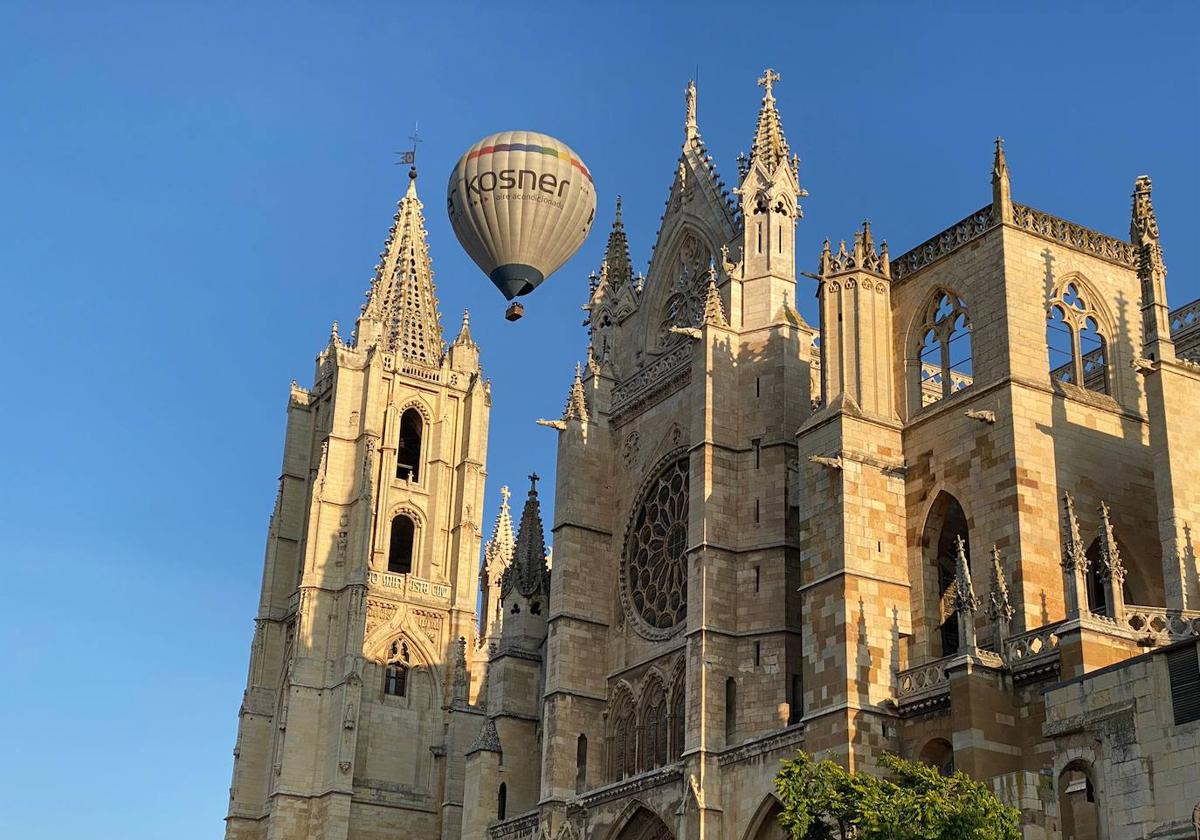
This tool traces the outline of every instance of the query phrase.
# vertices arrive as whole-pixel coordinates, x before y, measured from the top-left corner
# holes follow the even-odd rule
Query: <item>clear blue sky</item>
[[[495,392],[489,464],[489,523],[501,483],[520,485],[531,468],[553,477],[554,433],[532,423],[561,410],[572,367],[586,346],[580,322],[588,272],[598,264],[615,194],[621,191],[636,265],[644,271],[679,149],[685,81],[699,73],[699,126],[727,182],[751,138],[764,65],[782,73],[776,94],[809,197],[797,247],[811,269],[823,237],[844,237],[867,214],[896,254],[988,202],[992,137],[1006,136],[1016,199],[1119,237],[1127,234],[1131,184],[1141,172],[1152,174],[1174,305],[1199,297],[1196,196],[1200,191],[1196,7],[1170,3],[1060,4],[1049,14],[1015,2],[993,15],[933,2],[811,9],[790,3],[571,4],[331,3],[9,3],[0,8],[0,270],[9,346],[0,456],[0,557],[4,567],[0,633],[10,675],[1,697],[0,836],[8,838],[210,838],[220,836],[267,525],[278,476],[288,381],[308,382],[333,318],[352,323],[405,179],[393,157],[419,119],[421,179],[446,330],[451,336],[467,306]],[[514,327],[501,320],[502,300],[457,247],[442,209],[446,175],[459,152],[483,134],[516,126],[554,133],[578,151],[593,171],[601,201],[595,235],[530,302],[528,316]],[[812,288],[801,288],[800,310],[812,314]]]

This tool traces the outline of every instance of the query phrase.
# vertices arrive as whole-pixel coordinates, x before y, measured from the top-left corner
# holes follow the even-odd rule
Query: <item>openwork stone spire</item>
[[[1169,314],[1165,285],[1167,270],[1164,262],[1157,221],[1151,198],[1152,183],[1149,177],[1144,175],[1137,178],[1133,198],[1130,233],[1130,239],[1137,251],[1144,335],[1144,354],[1153,359],[1174,358],[1174,346],[1171,338]]]
[[[536,485],[539,478],[536,473],[530,475],[531,484],[518,530],[513,562],[505,573],[501,585],[506,596],[514,586],[523,595],[527,597],[539,591],[549,592],[549,574],[546,564],[546,550],[539,502]]]
[[[780,165],[788,162],[790,157],[790,149],[785,138],[773,94],[773,84],[781,78],[773,69],[768,68],[758,82],[765,90],[758,118],[755,137],[750,152],[750,165],[760,160],[768,172],[774,172]]]
[[[622,200],[619,194],[616,199],[616,212],[606,248],[604,262],[611,291],[615,291],[633,280],[633,271],[628,242],[622,216]]]
[[[410,171],[407,192],[401,200],[363,310],[364,318],[377,322],[381,342],[387,350],[410,362],[432,367],[442,363],[443,342],[421,202],[416,191],[416,168]]]

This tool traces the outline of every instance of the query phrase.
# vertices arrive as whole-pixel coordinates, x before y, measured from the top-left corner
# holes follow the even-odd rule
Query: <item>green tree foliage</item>
[[[1000,802],[987,787],[959,772],[947,777],[931,766],[907,761],[890,754],[881,759],[890,776],[884,779],[864,773],[850,773],[831,760],[816,762],[803,752],[784,762],[774,782],[784,810],[779,820],[792,840],[988,840],[1020,840],[1019,811]]]

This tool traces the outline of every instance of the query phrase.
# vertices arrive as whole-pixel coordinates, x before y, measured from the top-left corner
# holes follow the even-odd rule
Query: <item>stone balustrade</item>
[[[1125,617],[1127,626],[1141,638],[1152,640],[1156,644],[1167,644],[1200,635],[1200,610],[1184,610],[1134,605],[1125,605]]]

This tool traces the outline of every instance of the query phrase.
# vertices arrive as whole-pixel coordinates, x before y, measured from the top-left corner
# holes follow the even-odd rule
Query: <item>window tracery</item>
[[[397,640],[390,645],[388,660],[385,667],[384,691],[386,695],[401,697],[407,696],[409,679],[409,671],[411,667],[411,659],[407,641]]]
[[[658,338],[658,348],[662,349],[680,340],[680,336],[670,331],[670,327],[695,327],[702,323],[706,288],[707,270],[712,261],[712,256],[707,247],[691,232],[685,234],[676,259],[669,269],[673,277],[671,292],[663,306]]]
[[[686,455],[673,457],[642,489],[628,527],[622,567],[622,600],[626,609],[635,619],[634,626],[646,638],[665,638],[682,625],[687,610],[687,566],[686,561],[689,482],[689,463]]]
[[[1080,386],[1100,393],[1109,393],[1108,380],[1108,343],[1100,327],[1100,317],[1096,308],[1090,305],[1080,293],[1078,285],[1069,281],[1054,292],[1047,305],[1047,350],[1052,381]]]
[[[915,385],[920,396],[919,407],[924,407],[969,387],[973,381],[971,322],[968,310],[963,300],[949,291],[939,290],[926,310],[919,333],[917,376]]]

